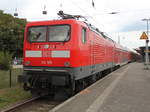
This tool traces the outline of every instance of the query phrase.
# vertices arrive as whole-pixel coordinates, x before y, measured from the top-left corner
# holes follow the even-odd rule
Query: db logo
[[[44,45],[44,48],[47,49],[49,48],[49,45]]]
[[[41,61],[41,64],[52,64],[52,61]]]
[[[51,57],[51,52],[49,51],[43,51],[42,53],[42,57]]]

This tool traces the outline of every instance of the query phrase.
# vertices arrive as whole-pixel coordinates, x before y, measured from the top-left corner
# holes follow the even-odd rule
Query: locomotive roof
[[[56,24],[65,24],[69,23],[67,24],[72,23],[77,21],[73,19],[58,19],[56,20],[52,20],[40,21],[28,22],[27,24],[28,26],[32,25],[30,26],[34,25],[32,26],[37,25],[35,26],[39,25],[43,25]]]
[[[88,23],[87,22],[74,19],[56,19],[58,20],[54,20],[40,21],[29,22],[28,21],[27,26],[34,26],[41,25],[39,26],[43,25],[44,27],[44,25],[55,24],[67,24],[76,23],[80,24],[85,25],[91,29],[92,30],[99,33],[104,33],[99,30],[99,29]],[[107,37],[103,35],[105,34],[101,34],[104,36],[105,39]]]
[[[41,26],[48,25],[63,24],[70,24],[75,23],[80,24],[86,26],[91,30],[96,33],[107,39],[115,44],[116,48],[121,49],[125,51],[130,51],[130,50],[120,45],[110,38],[103,32],[102,33],[99,29],[88,23],[87,22],[74,19],[58,19],[56,20],[42,21],[29,22],[27,25],[28,26]]]
[[[113,42],[114,43],[116,42],[107,36],[106,35],[104,32],[102,32],[97,28],[91,24],[85,21],[78,20],[76,19],[70,18],[68,19],[59,19],[55,20],[41,21],[28,22],[27,24],[27,28],[29,26],[43,26],[48,25],[63,24],[70,24],[75,23],[80,24],[86,26],[91,30],[96,33],[103,36],[105,38]]]

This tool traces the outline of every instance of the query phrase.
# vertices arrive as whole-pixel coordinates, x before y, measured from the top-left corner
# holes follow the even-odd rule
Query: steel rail
[[[6,108],[8,109],[1,110],[1,112],[12,112],[16,110],[18,108],[22,107],[27,104],[32,102],[42,97],[43,96],[38,96],[31,98],[17,104],[13,106]]]

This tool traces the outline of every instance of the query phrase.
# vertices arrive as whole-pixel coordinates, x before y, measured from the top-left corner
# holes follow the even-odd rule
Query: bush
[[[8,52],[0,52],[0,69],[5,70],[9,70],[11,67],[12,55]]]

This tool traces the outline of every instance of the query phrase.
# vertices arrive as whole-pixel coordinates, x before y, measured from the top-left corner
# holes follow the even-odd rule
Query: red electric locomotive
[[[59,89],[63,87],[64,88],[71,93],[77,90],[78,91],[101,77],[101,72],[105,70],[115,68],[113,67],[119,66],[123,63],[126,63],[130,61],[129,52],[121,47],[111,39],[107,37],[101,32],[96,28],[89,24],[83,21],[80,21],[77,19],[83,16],[75,15],[76,16],[65,14],[61,11],[57,14],[63,18],[59,20],[46,21],[38,22],[31,22],[26,25],[24,41],[24,62],[23,60],[24,70],[23,75],[19,75],[19,81],[24,83],[24,89],[29,90],[33,93],[43,93],[41,92],[49,93],[53,93]]]

